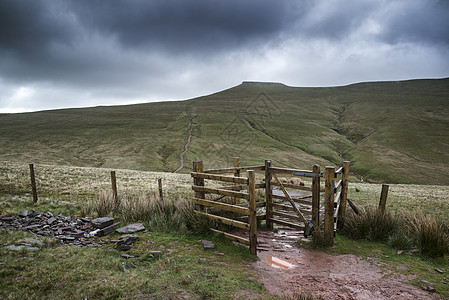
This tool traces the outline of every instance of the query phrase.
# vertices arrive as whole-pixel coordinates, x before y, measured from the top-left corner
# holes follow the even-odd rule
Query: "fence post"
[[[381,197],[380,195],[379,209],[383,212],[385,211],[387,198],[388,194],[389,185],[385,184],[382,184]]]
[[[158,182],[159,196],[160,201],[163,202],[163,194],[162,183],[162,179],[160,178],[158,178]]]
[[[315,176],[312,180],[312,222],[314,226],[315,230],[320,230],[320,217],[319,213],[320,203],[320,165],[314,165],[313,168],[313,172]]]
[[[115,171],[111,171],[111,183],[113,195],[115,202],[115,207],[117,208],[119,205],[118,195],[117,191],[116,178],[116,173]]]
[[[250,231],[249,237],[250,243],[250,251],[252,255],[257,255],[257,223],[256,206],[255,183],[255,171],[251,170],[248,170],[247,173],[248,180],[249,206],[250,213],[249,217]]]
[[[196,172],[203,173],[204,171],[203,161],[199,160],[195,160],[193,163],[193,172]],[[204,179],[202,178],[194,178],[193,183],[197,186],[204,186]],[[201,199],[205,199],[205,193],[200,191],[195,191],[195,197]],[[203,211],[204,209],[203,205],[195,204],[195,209]]]
[[[272,213],[272,200],[271,196],[272,192],[272,188],[271,183],[272,177],[270,172],[271,162],[270,160],[265,160],[265,191],[266,211],[266,224],[267,228],[271,230],[273,229],[273,225],[271,221]]]
[[[29,164],[30,171],[31,185],[33,197],[33,200],[36,204],[38,201],[37,192],[35,179],[34,166],[33,164]]]
[[[346,214],[347,198],[348,186],[349,180],[348,182],[349,173],[350,161],[344,161],[343,167],[342,180],[342,184],[341,197],[339,210],[338,215],[338,223],[337,225],[339,229],[343,228],[344,224],[345,212]]]
[[[234,168],[239,168],[240,166],[240,157],[234,157]],[[240,203],[240,198],[236,197],[233,197],[233,202],[232,204],[236,205]],[[240,170],[236,169],[234,171],[234,175],[235,177],[239,177],[240,175]],[[236,184],[234,185],[238,185],[240,184]]]
[[[325,197],[326,205],[325,203],[324,237],[326,246],[334,246],[334,198],[335,194],[334,193],[335,171],[335,167],[326,166],[325,177]]]

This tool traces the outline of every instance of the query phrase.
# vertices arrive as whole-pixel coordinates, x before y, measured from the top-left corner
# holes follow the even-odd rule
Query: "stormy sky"
[[[72,0],[0,0],[0,113],[32,111],[59,108],[123,104],[154,101],[186,99],[226,89],[247,80],[280,82],[293,86],[323,86],[342,85],[364,81],[398,80],[418,78],[440,78],[449,76],[449,1],[445,0],[244,0]]]

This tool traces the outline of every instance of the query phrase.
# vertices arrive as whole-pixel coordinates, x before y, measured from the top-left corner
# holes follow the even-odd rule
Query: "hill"
[[[362,83],[339,87],[311,88],[292,87],[277,83],[244,82],[237,86],[214,94],[185,101],[162,102],[122,106],[56,110],[28,113],[0,115],[0,160],[82,166],[121,168],[171,172],[179,167],[179,155],[184,149],[191,122],[192,134],[189,150],[184,156],[185,167],[181,172],[188,172],[195,158],[204,160],[206,168],[231,166],[234,156],[240,156],[243,165],[258,164],[269,158],[276,165],[310,169],[315,162],[321,165],[339,164],[344,160],[353,160],[352,173],[369,181],[386,181],[394,183],[449,184],[449,78],[437,79]]]

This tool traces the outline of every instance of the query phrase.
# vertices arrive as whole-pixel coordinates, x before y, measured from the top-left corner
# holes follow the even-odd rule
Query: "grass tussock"
[[[417,249],[423,254],[432,257],[442,257],[449,254],[449,227],[443,222],[420,211],[416,212],[398,212],[394,214],[388,211],[383,212],[378,209],[372,208],[363,208],[358,215],[352,212],[348,213],[345,219],[345,226],[342,232],[349,237],[355,239],[366,239],[372,241],[379,241],[388,243],[392,247],[403,250]]]
[[[180,233],[195,232],[200,232],[206,229],[207,221],[195,214],[192,203],[187,199],[179,197],[175,198],[171,197],[167,197],[160,201],[159,196],[156,192],[141,192],[137,194],[129,193],[125,193],[120,196],[119,201],[115,200],[111,192],[102,191],[97,199],[88,203],[81,213],[84,215],[94,215],[99,217],[110,216],[119,218],[123,222],[127,223],[134,222],[143,222],[152,230],[157,230],[161,232],[176,232]]]

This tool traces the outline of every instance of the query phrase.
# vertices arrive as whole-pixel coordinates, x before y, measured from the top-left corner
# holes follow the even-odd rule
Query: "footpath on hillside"
[[[180,154],[180,167],[173,172],[176,173],[181,170],[184,166],[184,156],[185,154],[188,150],[188,146],[190,145],[192,133],[192,125],[193,117],[191,118],[189,118],[188,131],[188,138],[186,143],[184,147],[184,151]]]

